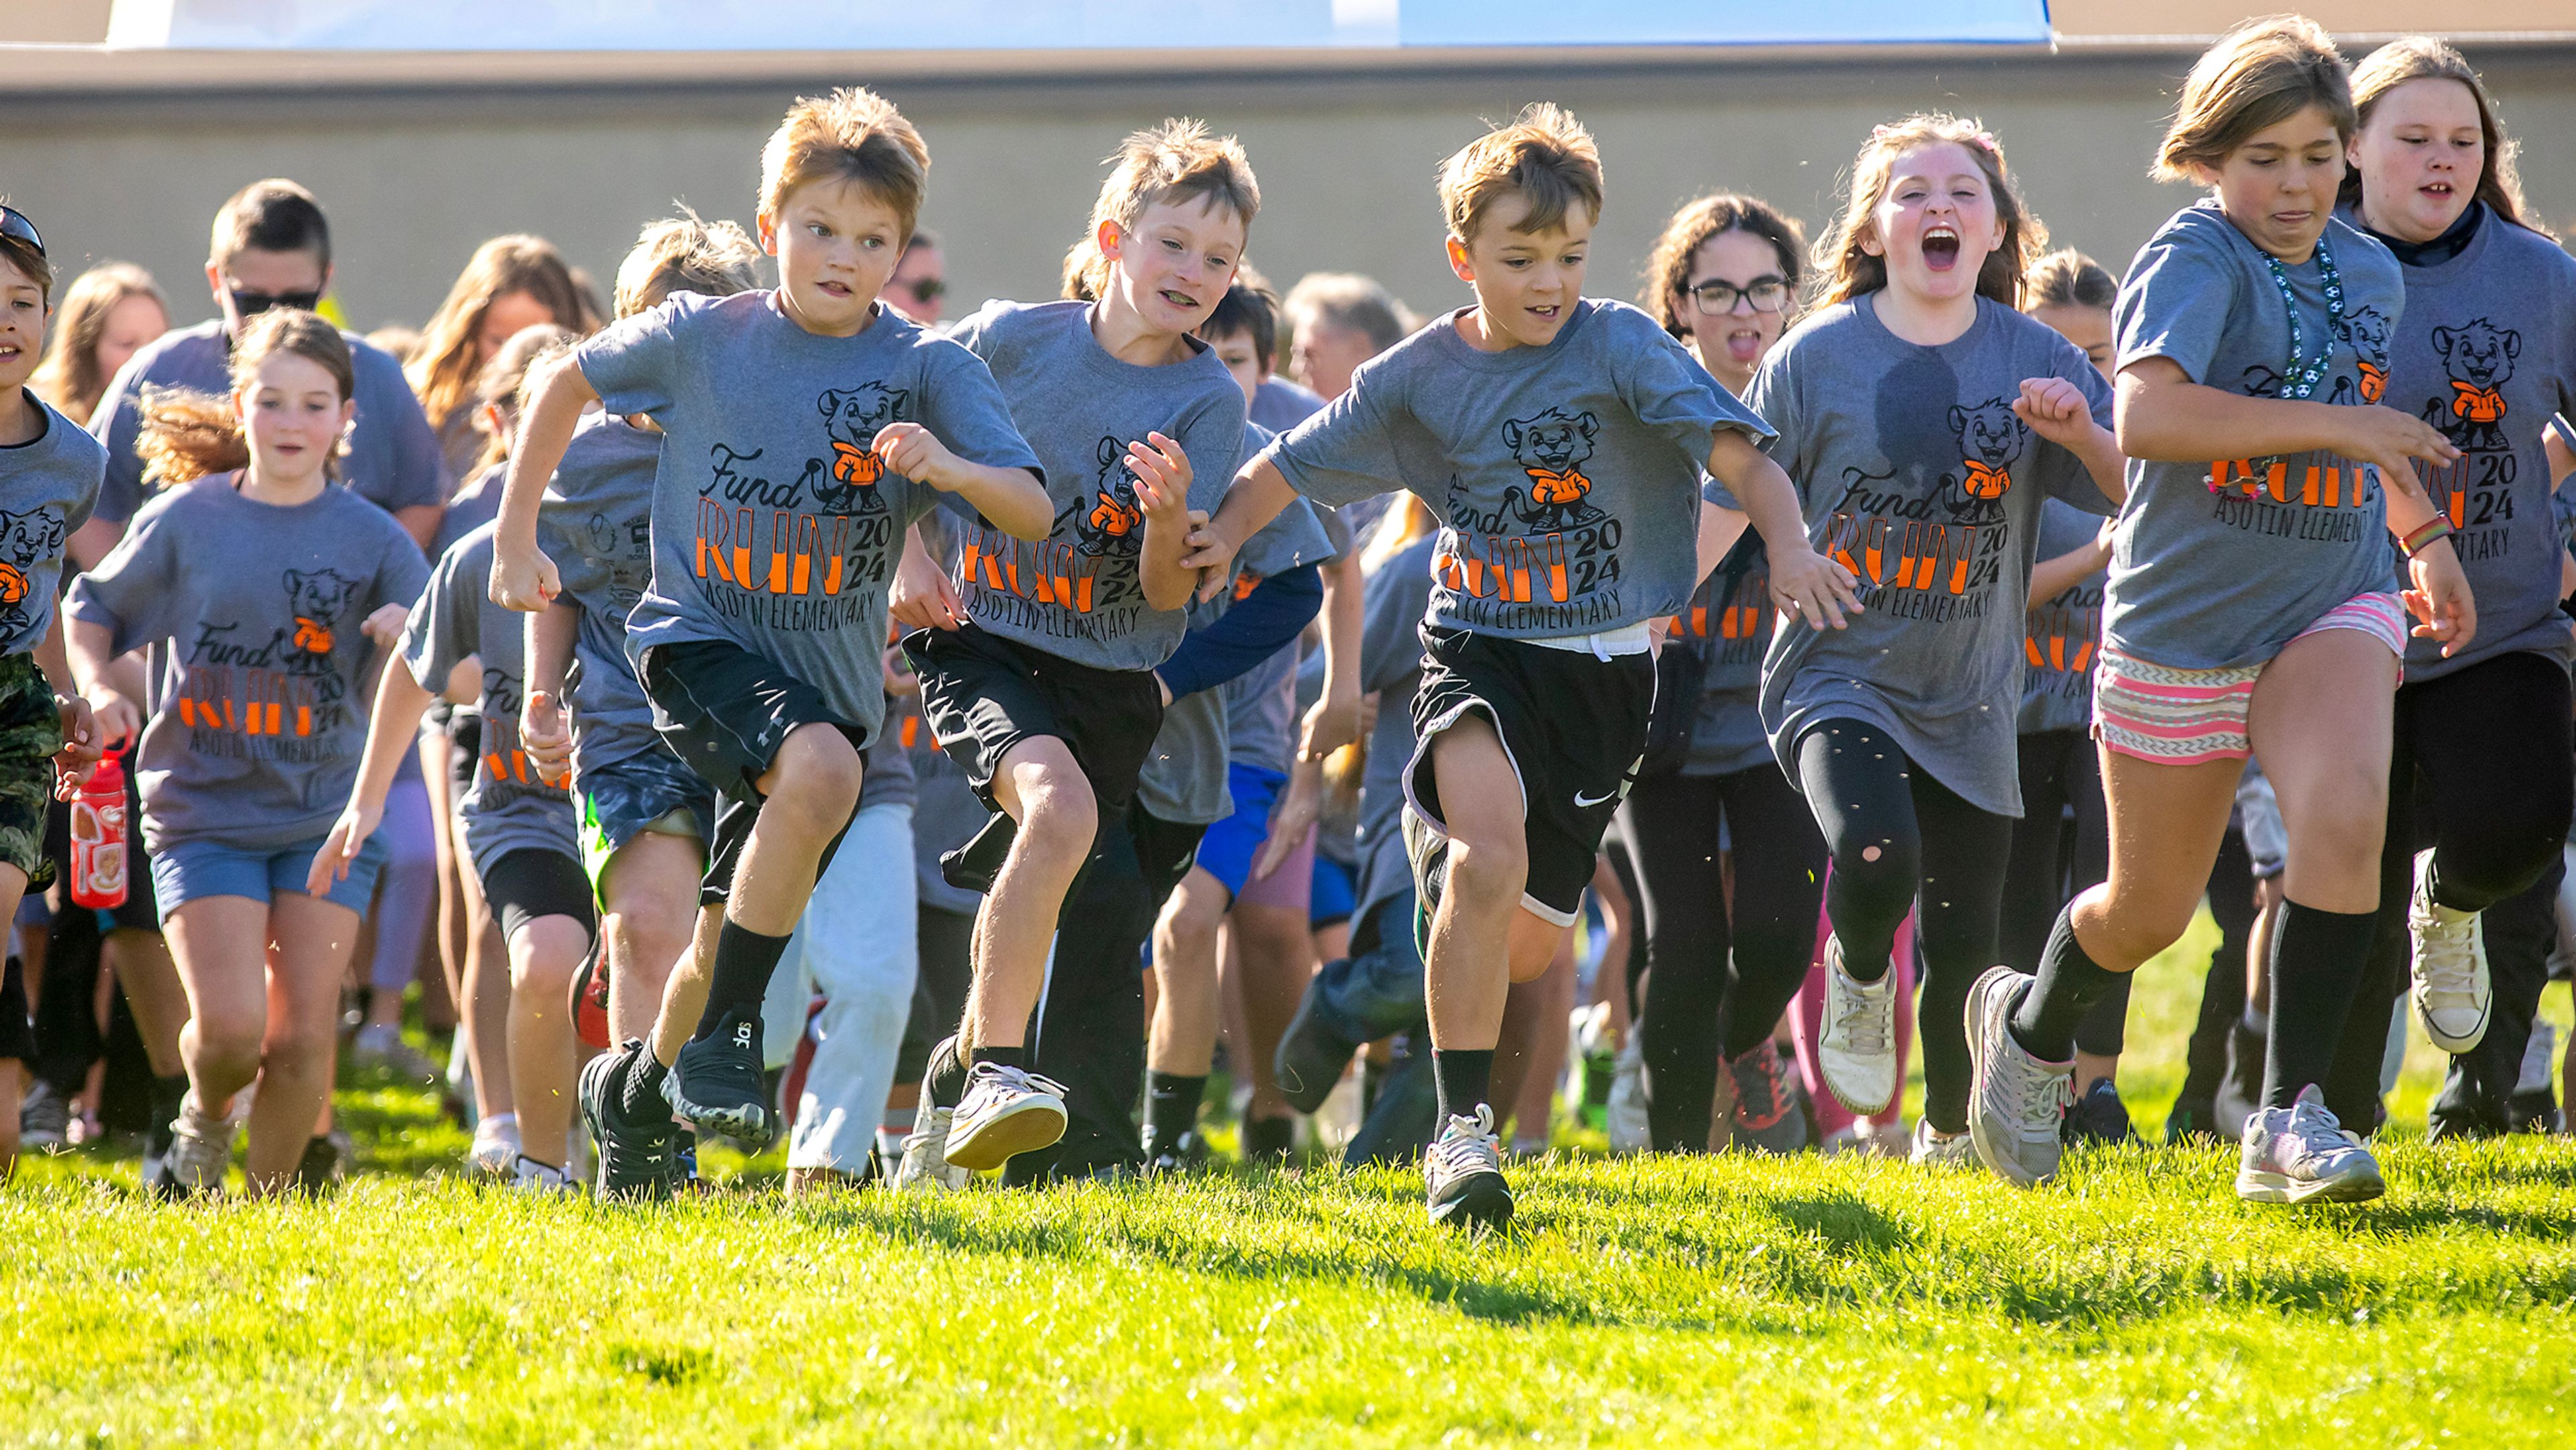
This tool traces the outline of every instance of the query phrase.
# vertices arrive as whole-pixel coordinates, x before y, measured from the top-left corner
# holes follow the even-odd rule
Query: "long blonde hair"
[[[251,457],[246,432],[230,398],[187,389],[147,388],[144,394],[138,452],[144,461],[143,478],[148,485],[167,487],[246,467]],[[261,363],[278,352],[289,352],[315,362],[333,377],[343,403],[354,395],[354,373],[351,352],[337,328],[311,311],[281,308],[259,314],[246,323],[230,357],[231,377],[236,391],[255,376]],[[335,443],[325,462],[327,476],[337,477],[336,459],[345,451],[345,440]]]
[[[33,391],[66,416],[85,425],[111,381],[99,366],[98,353],[109,315],[131,297],[148,297],[168,315],[167,301],[150,274],[134,264],[108,260],[81,274],[64,293],[53,325],[46,356],[28,382]]]
[[[2547,229],[2526,217],[2516,161],[2518,148],[2503,127],[2491,97],[2478,73],[2455,47],[2430,36],[2410,36],[2391,41],[2369,54],[2351,73],[2351,97],[2358,128],[2366,126],[2378,101],[2397,87],[2415,79],[2441,79],[2459,82],[2469,90],[2477,107],[2484,144],[2484,164],[2473,195],[2501,219],[2551,236]],[[2358,206],[2364,187],[2358,168],[2346,171],[2340,201]]]
[[[1884,198],[1895,160],[1906,152],[1922,146],[1947,143],[1964,148],[1984,173],[2004,230],[2003,243],[1986,257],[1977,278],[1977,293],[2017,310],[2027,269],[2046,249],[2047,229],[2030,211],[2010,182],[2000,142],[1974,120],[1938,113],[1921,113],[1875,128],[1854,162],[1846,209],[1816,249],[1816,266],[1827,276],[1818,305],[1838,304],[1887,286],[1885,257],[1868,253],[1862,242],[1874,235],[1873,211]]]
[[[512,441],[506,432],[490,432],[484,407],[497,407],[510,414],[524,411],[528,378],[537,363],[572,348],[581,335],[567,328],[539,323],[519,331],[498,349],[479,374],[476,385],[476,429],[486,434],[486,445],[475,466],[478,471],[507,459]]]
[[[476,374],[487,360],[477,356],[480,329],[492,304],[506,295],[525,294],[546,308],[556,324],[586,334],[599,325],[561,253],[543,238],[521,234],[493,238],[479,246],[435,314],[426,324],[405,373],[433,428],[444,428],[456,410],[471,403]]]

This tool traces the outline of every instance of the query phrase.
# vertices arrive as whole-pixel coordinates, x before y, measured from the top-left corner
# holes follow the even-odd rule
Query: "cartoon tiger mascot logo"
[[[825,419],[832,455],[827,482],[821,481],[822,461],[809,462],[807,477],[813,480],[817,506],[823,512],[841,514],[883,512],[885,505],[875,486],[883,476],[884,462],[872,449],[880,429],[902,417],[909,391],[871,382],[854,388],[826,390],[818,399],[818,408]]]
[[[2433,344],[2444,360],[2451,396],[2429,400],[2422,415],[2462,450],[2504,450],[2510,446],[2501,427],[2508,408],[2500,389],[2512,377],[2521,346],[2520,334],[2480,318],[2458,328],[2436,327],[2432,333]]]
[[[45,558],[60,555],[65,535],[63,520],[47,511],[40,510],[23,514],[0,510],[0,629],[15,632],[33,623],[24,606],[32,587],[28,571]]]
[[[1103,436],[1094,449],[1098,473],[1089,499],[1077,499],[1073,505],[1077,552],[1089,556],[1133,557],[1140,551],[1144,519],[1136,495],[1137,478],[1125,462],[1125,449],[1115,436]]]
[[[2014,412],[2009,399],[1993,398],[1972,407],[1951,406],[1947,414],[1963,459],[1960,473],[1941,475],[1942,503],[1958,522],[1983,525],[2003,519],[2004,498],[2012,486],[2010,469],[2024,451],[2029,436],[2027,427]]]
[[[282,667],[290,674],[328,677],[331,673],[330,656],[337,640],[335,631],[359,584],[329,569],[314,571],[287,569],[284,574],[284,584],[295,625],[278,633],[286,637],[286,647],[281,653]]]
[[[1527,510],[1519,508],[1519,489],[1507,491],[1507,506],[1534,533],[1558,532],[1596,522],[1606,513],[1587,502],[1593,482],[1580,470],[1593,454],[1599,423],[1588,410],[1570,416],[1553,406],[1530,418],[1506,420],[1502,429],[1503,440],[1529,482]]]
[[[2338,379],[2328,401],[2336,405],[2375,404],[2382,400],[2386,391],[2391,325],[2389,319],[2375,307],[2362,307],[2343,319],[2338,331],[2339,339],[2352,348],[2356,356],[2357,387],[2353,379]]]

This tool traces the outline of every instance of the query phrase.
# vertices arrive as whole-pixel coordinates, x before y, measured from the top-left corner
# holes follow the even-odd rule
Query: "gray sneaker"
[[[1042,1076],[993,1062],[979,1062],[971,1069],[963,1097],[953,1112],[942,1150],[947,1164],[978,1172],[1001,1168],[1012,1156],[1050,1146],[1061,1140],[1067,1122],[1062,1085]]]
[[[2437,905],[2431,898],[2430,849],[2417,855],[2413,890],[2408,911],[2410,943],[2410,997],[2415,1015],[2433,1044],[2455,1055],[2473,1050],[2485,1036],[2492,1016],[2491,980],[2480,913],[2462,913]]]
[[[22,1100],[20,1112],[20,1145],[24,1149],[52,1154],[65,1151],[69,1146],[70,1103],[50,1084],[41,1078],[30,1083]]]
[[[2343,1129],[2335,1115],[2324,1106],[2318,1089],[2312,1084],[2302,1089],[2292,1108],[2258,1110],[2246,1123],[2240,1170],[2236,1182],[2239,1198],[2252,1203],[2358,1202],[2379,1198],[2386,1188],[2376,1160],[2357,1136]]]
[[[968,1170],[951,1165],[945,1155],[954,1110],[936,1107],[925,1088],[917,1108],[914,1131],[904,1138],[901,1157],[889,1183],[895,1192],[925,1195],[943,1195],[964,1189],[971,1176]]]
[[[1500,1228],[1510,1220],[1515,1205],[1501,1169],[1501,1151],[1490,1106],[1479,1103],[1474,1116],[1451,1115],[1424,1155],[1427,1209],[1431,1221],[1466,1228]]]
[[[1903,1066],[1896,1053],[1896,975],[1892,967],[1874,983],[1861,983],[1846,970],[1840,942],[1829,937],[1825,952],[1826,992],[1822,1029],[1816,1041],[1818,1065],[1827,1087],[1846,1108],[1858,1116],[1876,1116],[1892,1107],[1901,1087]]]
[[[169,1184],[174,1193],[183,1196],[220,1192],[231,1160],[232,1127],[224,1118],[204,1112],[192,1090],[184,1099],[172,1126],[173,1139],[165,1160]]]
[[[2037,1060],[2012,1037],[2009,1024],[2013,1009],[2034,979],[2002,965],[1986,971],[1971,989],[1964,1016],[1972,1069],[1969,1111],[1971,1137],[1978,1159],[2005,1180],[2026,1188],[2049,1182],[2061,1162],[2063,1117],[2073,1101],[2073,1063],[2053,1064]]]

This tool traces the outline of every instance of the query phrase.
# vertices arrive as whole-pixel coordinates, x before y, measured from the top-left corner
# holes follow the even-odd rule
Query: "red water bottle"
[[[118,753],[102,758],[90,779],[69,802],[71,898],[80,907],[110,909],[124,905],[128,897],[127,802],[124,771]]]

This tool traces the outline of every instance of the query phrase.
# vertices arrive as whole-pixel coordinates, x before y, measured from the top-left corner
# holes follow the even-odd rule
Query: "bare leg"
[[[511,1005],[508,1028],[513,1090],[523,1154],[540,1163],[562,1168],[569,1139],[580,1045],[568,1009],[571,985],[589,945],[587,928],[573,917],[551,915],[524,924],[510,941]]]
[[[1093,847],[1098,828],[1098,804],[1064,741],[1053,737],[1030,737],[1013,746],[1000,761],[993,788],[997,800],[1019,827],[996,883],[978,913],[974,946],[974,972],[960,1037],[960,1048],[1024,1046],[1028,1022],[1042,989],[1046,956],[1065,897]]]
[[[275,897],[264,914],[267,966],[267,1012],[260,1058],[259,1091],[249,1118],[246,1175],[254,1195],[269,1195],[291,1186],[298,1163],[329,1100],[337,1048],[338,986],[356,945],[358,913],[325,899],[287,891]]]
[[[1224,923],[1230,895],[1215,876],[1194,865],[1167,903],[1154,932],[1153,977],[1156,994],[1151,1008],[1148,1065],[1154,1071],[1202,1078],[1210,1072],[1219,1022],[1217,952],[1219,927]]]
[[[703,867],[703,850],[698,838],[645,830],[629,840],[610,858],[603,873],[604,912],[600,924],[608,961],[610,1038],[616,1042],[652,1036],[659,1009],[676,964],[690,951],[698,920],[697,898]]]
[[[1252,1094],[1247,1116],[1285,1118],[1291,1112],[1273,1077],[1273,1055],[1318,965],[1310,957],[1312,938],[1304,908],[1237,902],[1230,919],[1239,965]]]

